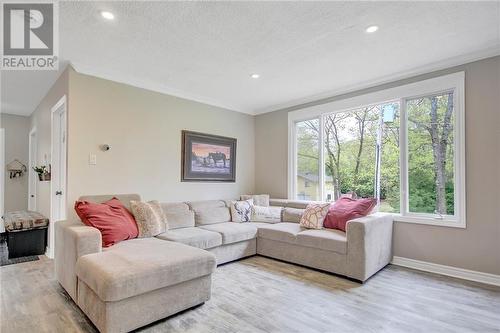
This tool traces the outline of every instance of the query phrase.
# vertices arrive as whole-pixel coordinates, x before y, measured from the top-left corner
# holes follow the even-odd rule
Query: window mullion
[[[325,116],[321,114],[319,121],[320,121],[319,136],[319,148],[318,146],[319,152],[319,191],[320,201],[324,201],[325,199],[325,169],[324,164],[325,166],[324,151],[324,147],[325,137],[324,128]]]
[[[400,152],[400,211],[401,215],[407,215],[408,211],[409,204],[408,189],[408,151],[407,120],[406,100],[403,98],[399,100],[400,106],[400,144],[399,148]]]

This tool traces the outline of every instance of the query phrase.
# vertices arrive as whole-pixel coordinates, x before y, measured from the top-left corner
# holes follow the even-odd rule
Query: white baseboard
[[[391,262],[391,264],[428,272],[459,278],[491,285],[500,286],[500,275],[491,274],[449,266],[432,263],[418,260],[394,256]]]
[[[48,246],[47,245],[45,254],[48,258],[53,259],[54,259],[54,253],[52,248]]]

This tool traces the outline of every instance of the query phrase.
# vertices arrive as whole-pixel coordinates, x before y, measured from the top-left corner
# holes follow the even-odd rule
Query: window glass
[[[407,100],[406,104],[408,121],[408,169],[409,213],[435,213],[445,215],[454,215],[454,109],[452,92],[415,99]]]
[[[320,123],[319,119],[313,119],[296,123],[297,167],[296,182],[295,186],[296,192],[296,198],[302,200],[320,200],[319,167],[319,161],[320,157],[319,148],[319,139]]]
[[[325,137],[325,196],[324,200],[333,201],[343,196],[348,196],[353,198],[370,197],[380,198],[380,205],[379,210],[387,212],[399,212],[399,103],[387,103],[341,112],[326,115],[324,125]]]

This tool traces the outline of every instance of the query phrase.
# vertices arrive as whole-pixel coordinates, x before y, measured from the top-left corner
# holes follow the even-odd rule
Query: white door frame
[[[51,108],[51,169],[50,198],[50,221],[49,228],[47,256],[53,259],[55,246],[55,223],[66,219],[67,177],[67,111],[66,94]]]
[[[0,183],[0,232],[5,232],[3,220],[1,217],[3,217],[4,213],[4,202],[5,180],[5,132],[4,128],[0,128]]]
[[[38,150],[37,130],[36,126],[30,130],[29,135],[29,155],[28,186],[28,210],[37,211],[38,189],[38,182],[37,175],[33,169],[33,168],[37,163],[37,154]],[[34,200],[31,199],[34,198]]]

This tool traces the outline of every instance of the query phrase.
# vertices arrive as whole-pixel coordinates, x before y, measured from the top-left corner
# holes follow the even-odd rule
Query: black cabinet
[[[7,239],[7,243],[9,254],[9,259],[14,258],[26,256],[39,255],[44,254],[46,249],[47,243],[47,232],[48,228],[46,227],[44,228],[40,228],[27,230],[13,231],[6,231]]]

